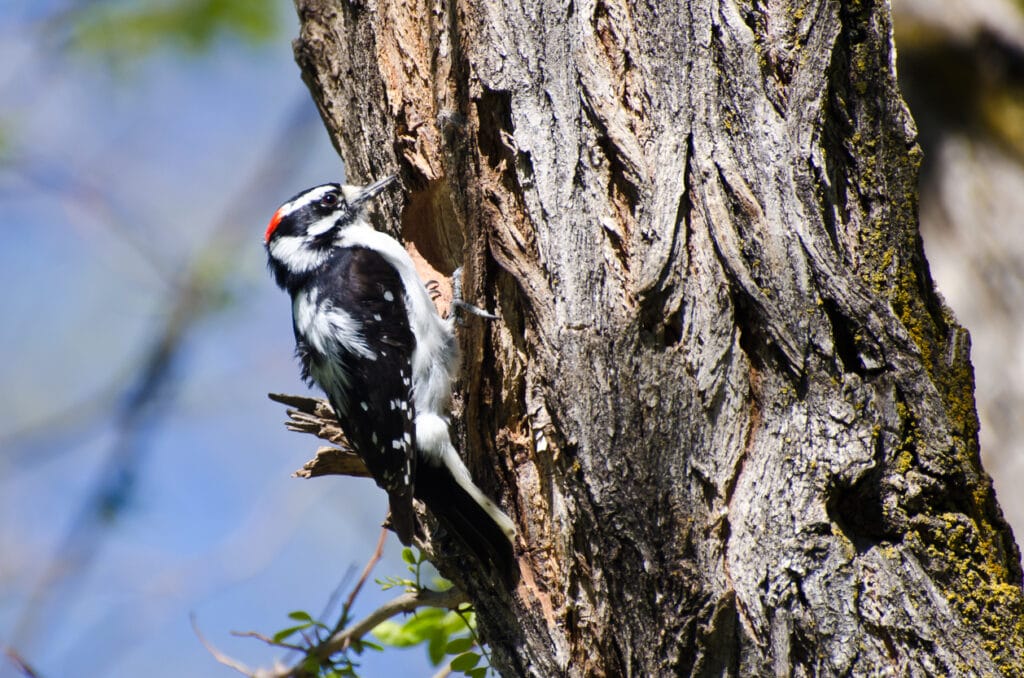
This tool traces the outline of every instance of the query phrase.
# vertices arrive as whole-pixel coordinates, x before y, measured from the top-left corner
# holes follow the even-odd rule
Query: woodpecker
[[[513,522],[473,483],[449,436],[450,389],[460,360],[452,319],[441,319],[405,248],[394,238],[371,227],[366,217],[367,204],[396,180],[393,175],[363,187],[326,183],[296,194],[273,214],[264,237],[270,269],[278,286],[290,293],[295,344],[304,380],[321,388],[326,394],[345,435],[377,483],[388,494],[392,526],[402,543],[408,545],[419,530],[412,498],[422,501],[439,522],[484,560],[506,570],[512,558]]]

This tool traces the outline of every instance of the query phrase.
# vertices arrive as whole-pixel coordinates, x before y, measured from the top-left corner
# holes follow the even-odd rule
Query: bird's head
[[[323,264],[328,258],[340,231],[346,227],[366,223],[365,216],[368,203],[397,179],[392,175],[364,187],[328,183],[302,191],[278,208],[269,223],[264,238],[270,266],[279,285],[286,288],[286,281],[303,277]]]

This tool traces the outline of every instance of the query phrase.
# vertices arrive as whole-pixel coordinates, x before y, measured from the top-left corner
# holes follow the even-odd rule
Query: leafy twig
[[[460,590],[453,588],[443,592],[426,589],[404,593],[380,607],[362,619],[335,633],[321,643],[307,650],[306,658],[293,666],[266,671],[262,671],[258,674],[260,678],[305,678],[309,675],[307,669],[309,657],[324,663],[334,654],[343,651],[361,639],[382,622],[401,613],[411,612],[421,607],[431,607],[449,609],[456,609],[469,600]]]

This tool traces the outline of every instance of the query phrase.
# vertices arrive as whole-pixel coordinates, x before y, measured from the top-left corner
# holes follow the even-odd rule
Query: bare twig
[[[371,477],[363,461],[353,452],[333,447],[324,446],[317,449],[314,457],[306,462],[302,468],[292,473],[293,477],[310,478],[328,475],[340,475],[356,477]]]
[[[208,641],[199,629],[194,612],[190,616],[190,620],[194,633],[206,649],[217,662],[247,676],[255,676],[253,670],[249,668],[242,663],[224,654],[210,642]]]
[[[10,646],[5,645],[3,649],[4,653],[20,672],[27,678],[40,678],[40,675],[17,650]]]
[[[432,678],[446,678],[451,675],[452,672],[450,662],[446,664],[433,675]]]
[[[288,406],[287,414],[290,420],[285,424],[289,430],[310,434],[335,445],[334,447],[319,447],[314,458],[306,462],[303,467],[295,472],[292,476],[307,478],[329,475],[344,475],[358,477],[369,477],[370,475],[363,462],[349,444],[339,425],[333,410],[325,399],[277,393],[271,393],[267,396],[274,401]]]
[[[382,557],[385,542],[387,535],[387,529],[382,527],[377,545],[374,552],[368,561],[360,577],[346,601],[344,609],[346,614],[352,607],[357,596],[372,570]]]
[[[342,596],[342,592],[347,586],[355,571],[355,566],[350,564],[347,568],[341,582],[335,587],[323,609],[317,618],[322,624],[328,618]],[[343,621],[346,608],[342,607],[343,612],[334,630],[339,626],[343,625]]]
[[[252,678],[308,678],[308,659],[312,657],[321,663],[327,663],[334,654],[344,652],[382,622],[400,613],[413,611],[420,607],[433,607],[456,610],[469,600],[462,592],[454,588],[444,591],[436,591],[424,588],[406,592],[381,606],[359,621],[341,629],[359,593],[382,556],[387,536],[387,528],[382,528],[375,550],[365,565],[359,578],[346,600],[338,624],[329,637],[317,643],[312,642],[311,637],[304,635],[309,645],[303,646],[292,643],[282,642],[255,631],[232,631],[233,636],[254,638],[268,645],[301,653],[301,659],[289,667],[276,662],[272,668],[253,670],[222,653],[205,638],[199,630],[193,614],[191,619],[194,632],[207,650],[218,662]]]
[[[242,638],[253,638],[261,641],[268,645],[285,649],[301,652],[305,652],[306,647],[304,646],[278,641],[264,634],[254,631],[231,631],[231,635]]]

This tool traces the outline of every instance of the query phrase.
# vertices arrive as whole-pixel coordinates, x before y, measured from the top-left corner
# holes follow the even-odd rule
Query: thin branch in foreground
[[[431,678],[446,678],[451,675],[452,671],[451,670],[450,662],[439,669]]]
[[[322,662],[330,658],[333,654],[344,651],[354,642],[361,639],[380,623],[401,613],[411,612],[421,607],[433,607],[447,609],[455,609],[469,601],[467,596],[459,590],[453,588],[446,591],[435,591],[427,588],[404,593],[380,607],[361,620],[334,634],[322,642],[308,650],[307,657],[313,657]],[[309,675],[304,668],[307,664],[303,661],[291,667],[258,672],[259,678],[304,678]]]
[[[26,678],[40,678],[40,675],[28,661],[16,650],[13,647],[4,645],[3,652],[7,657]]]
[[[304,653],[307,648],[303,646],[276,640],[264,634],[254,631],[231,631],[231,635],[240,638],[253,638],[261,641],[267,645]]]
[[[313,657],[322,663],[336,653],[345,651],[353,642],[361,639],[380,623],[399,614],[413,611],[421,607],[433,607],[454,610],[469,601],[467,595],[453,588],[446,591],[436,591],[428,589],[406,592],[381,606],[361,620],[338,632],[311,648],[301,648],[282,644],[255,632],[235,633],[235,635],[257,638],[271,645],[302,651],[306,656],[295,665],[253,670],[242,663],[224,654],[205,638],[197,626],[195,615],[191,615],[193,631],[210,654],[219,663],[251,678],[308,678],[307,659]]]
[[[190,620],[194,633],[206,649],[217,662],[247,676],[255,676],[254,672],[249,668],[240,662],[224,654],[210,642],[204,636],[198,626],[195,614],[191,612]]]
[[[368,561],[360,577],[346,601],[341,619],[345,618],[352,607],[358,594],[371,572],[382,556],[387,534],[387,528],[382,528],[380,534],[375,550],[371,557]]]
[[[421,607],[433,607],[457,611],[460,606],[469,602],[465,594],[454,588],[444,591],[422,588],[412,591],[408,591],[381,606],[362,619],[343,629],[335,628],[329,637],[318,643],[305,646],[282,642],[254,631],[242,632],[231,632],[234,636],[255,638],[269,645],[301,653],[303,658],[291,667],[278,664],[269,669],[251,669],[244,664],[226,655],[205,638],[198,627],[194,613],[190,617],[194,633],[206,649],[217,662],[251,678],[309,678],[309,659],[313,658],[320,664],[327,664],[333,655],[347,651],[353,643],[360,640],[382,622],[396,615],[413,611]],[[382,556],[388,529],[382,529],[377,545],[345,603],[338,625],[344,623],[355,600],[372,571]]]
[[[342,579],[332,592],[322,611],[316,618],[322,623],[329,618],[342,596],[343,592],[346,588],[354,575],[356,567],[351,564],[346,569],[346,571]],[[334,630],[337,630],[337,626],[342,625],[342,619],[344,618],[345,608],[341,606],[342,614],[338,621]]]

